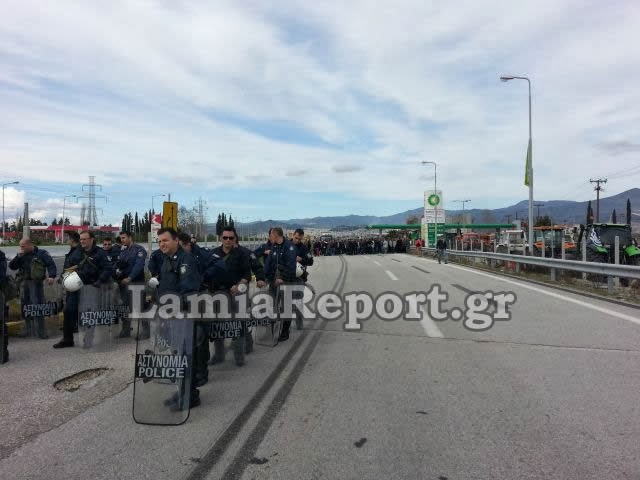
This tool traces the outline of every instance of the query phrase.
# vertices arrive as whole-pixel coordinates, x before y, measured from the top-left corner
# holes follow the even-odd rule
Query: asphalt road
[[[305,329],[273,348],[258,346],[241,369],[235,366],[229,354],[225,364],[210,368],[210,382],[201,389],[202,403],[182,426],[156,427],[136,424],[131,417],[134,343],[126,340],[110,354],[86,353],[79,349],[52,350],[52,340],[11,339],[11,362],[0,367],[0,477],[39,479],[111,478],[338,479],[640,479],[640,310],[462,268],[402,254],[318,258],[309,279],[318,294],[330,291],[343,295],[356,292],[369,294],[427,292],[437,283],[448,296],[441,310],[462,309],[463,318],[435,321],[421,307],[412,319],[383,320],[376,314],[361,322],[361,330],[345,330],[346,318],[308,320]],[[510,318],[496,321],[487,331],[474,331],[464,327],[466,297],[473,292],[514,293],[516,302],[507,306]],[[91,367],[107,367],[111,370],[70,393],[54,389],[55,380]],[[499,305],[492,303],[487,311],[494,314]]]

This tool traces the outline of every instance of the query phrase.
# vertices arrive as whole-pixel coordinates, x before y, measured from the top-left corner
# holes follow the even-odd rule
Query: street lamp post
[[[424,165],[428,164],[432,164],[434,167],[434,193],[437,197],[437,166],[436,162],[430,161],[422,161],[421,163]],[[438,205],[436,205],[435,208],[435,238],[437,241],[438,233]],[[428,239],[428,230],[427,231],[427,241]],[[427,228],[428,229],[428,225]]]
[[[12,181],[14,182],[10,182],[2,184],[2,241],[4,244],[5,236],[5,204],[4,197],[5,187],[8,185],[12,185],[19,184],[19,181]]]
[[[466,199],[464,200],[454,200],[454,202],[462,203],[462,212],[463,222],[465,222],[464,211],[465,213],[465,205],[466,203],[471,201],[470,199]]]
[[[65,223],[66,219],[65,216],[66,198],[69,198],[73,197],[77,199],[77,195],[68,195],[63,197],[63,207],[62,218],[61,239],[61,243],[65,242],[64,241],[64,231]]]
[[[499,78],[504,82],[516,79],[526,80],[528,83],[529,116],[529,129],[528,162],[529,191],[528,218],[528,230],[529,254],[533,255],[532,245],[533,237],[533,183],[532,148],[532,131],[531,108],[531,83],[529,77],[519,76],[503,75]]]

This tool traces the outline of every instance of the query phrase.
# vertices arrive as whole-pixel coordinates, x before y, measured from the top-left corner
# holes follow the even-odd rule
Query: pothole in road
[[[94,368],[81,371],[57,381],[52,385],[59,391],[74,392],[84,386],[91,386],[90,384],[103,375],[112,369],[104,367],[97,368]]]

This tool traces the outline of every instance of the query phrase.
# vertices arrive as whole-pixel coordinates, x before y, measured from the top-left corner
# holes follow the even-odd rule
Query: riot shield
[[[5,363],[9,358],[5,359],[5,354],[8,354],[8,333],[6,323],[8,320],[5,315],[6,314],[5,305],[5,299],[4,294],[0,290],[0,365]]]
[[[20,297],[22,319],[23,317],[25,325],[24,331],[26,337],[33,337],[48,338],[45,317],[57,315],[59,308],[58,302],[54,301],[47,301],[45,295],[43,281],[25,280],[21,285],[22,293]]]
[[[106,352],[112,350],[114,333],[119,320],[118,308],[114,303],[111,286],[102,286],[84,285],[80,291],[78,309],[78,332],[83,350],[89,352]]]
[[[273,312],[276,318],[270,318],[262,315],[257,319],[253,314],[251,319],[247,324],[254,329],[255,335],[254,342],[259,345],[272,347],[277,345],[282,329],[282,325],[281,314],[283,310],[283,296],[280,287],[274,287],[259,293],[270,293],[273,299]]]
[[[190,403],[193,361],[193,340],[194,322],[189,319],[162,319],[157,315],[149,323],[150,333],[149,339],[141,335],[141,322],[138,322],[138,338],[136,345],[133,408],[133,418],[136,423],[150,425],[179,425],[187,421],[190,413]]]

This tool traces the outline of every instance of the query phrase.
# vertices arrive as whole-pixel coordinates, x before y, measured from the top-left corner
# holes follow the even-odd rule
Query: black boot
[[[285,320],[284,322],[283,320],[283,325],[281,333],[278,339],[278,341],[285,341],[289,339],[289,334],[291,322],[291,320]]]
[[[61,341],[53,345],[53,348],[58,349],[63,348],[74,347],[74,341],[72,340],[62,339]]]
[[[232,340],[232,345],[234,356],[236,366],[243,366],[245,363],[245,354],[244,347],[245,339],[242,337],[237,337]]]
[[[210,365],[214,365],[220,363],[224,363],[225,359],[225,348],[223,339],[217,339],[213,341],[214,347],[214,354],[211,358],[208,363]]]
[[[120,334],[119,332],[118,338],[129,338],[131,335],[131,320],[129,319],[122,319],[122,328]]]
[[[245,353],[248,354],[252,353],[254,349],[253,344],[253,342],[252,331],[248,331],[245,338]]]

